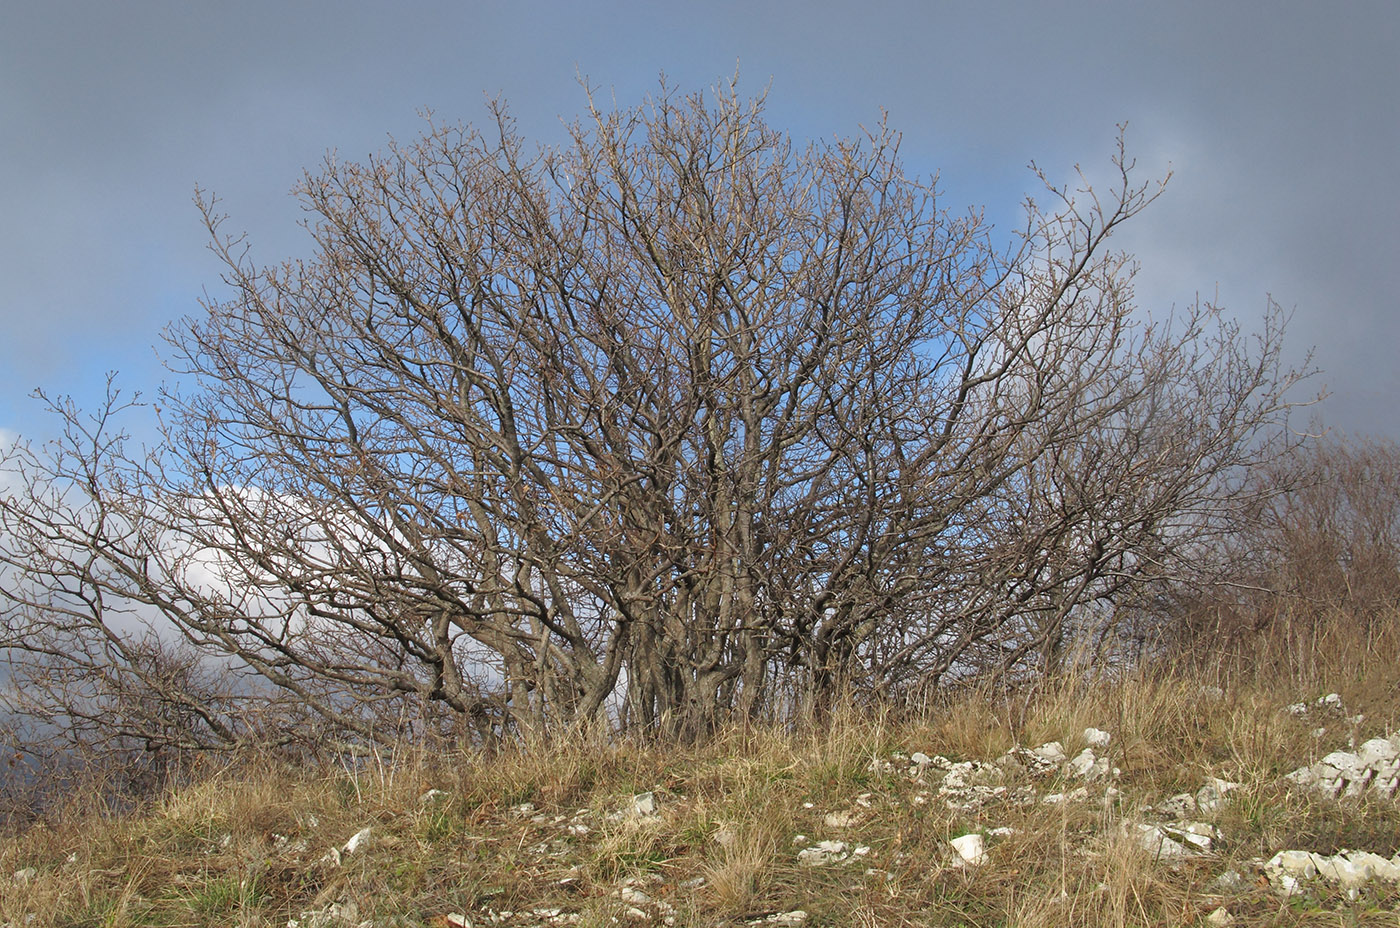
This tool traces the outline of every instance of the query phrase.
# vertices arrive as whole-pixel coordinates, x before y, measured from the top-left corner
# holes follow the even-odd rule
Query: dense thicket
[[[361,164],[331,160],[299,187],[317,250],[309,260],[257,268],[205,202],[215,248],[227,263],[225,296],[171,328],[169,357],[180,384],[158,398],[163,440],[150,453],[131,450],[114,427],[115,397],[93,417],[58,403],[67,438],[49,449],[13,448],[0,513],[4,617],[29,707],[149,744],[216,747],[338,732],[363,742],[431,725],[485,740],[588,723],[693,738],[732,718],[794,718],[845,697],[906,701],[965,675],[1043,673],[1060,665],[1068,640],[1111,639],[1120,599],[1185,571],[1261,494],[1247,475],[1289,444],[1282,426],[1296,374],[1280,367],[1278,313],[1252,339],[1203,306],[1152,319],[1133,304],[1131,261],[1107,248],[1110,233],[1149,203],[1158,188],[1137,184],[1119,149],[1111,191],[1049,187],[1018,233],[995,239],[977,215],[943,210],[932,184],[906,175],[891,130],[803,147],[764,123],[761,105],[725,88],[705,98],[663,94],[637,110],[590,113],[562,149],[531,150],[502,111],[488,131],[445,126]]]

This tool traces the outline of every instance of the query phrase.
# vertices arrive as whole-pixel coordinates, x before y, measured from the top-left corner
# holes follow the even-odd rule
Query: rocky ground
[[[915,724],[845,718],[820,734],[734,733],[689,750],[587,743],[451,762],[397,758],[338,774],[238,768],[192,785],[133,817],[57,819],[4,842],[0,861],[13,876],[0,894],[0,917],[5,925],[252,925],[294,928],[389,928],[393,926],[725,925],[1396,924],[1400,887],[1400,738],[1388,700],[1372,694],[1366,711],[1350,706],[1354,695],[1329,693],[1293,703],[1196,684],[1141,682],[1059,694],[1022,707],[971,697]]]

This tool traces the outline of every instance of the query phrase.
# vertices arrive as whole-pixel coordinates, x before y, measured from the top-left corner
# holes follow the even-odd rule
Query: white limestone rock
[[[1017,746],[1011,749],[996,760],[996,765],[1002,768],[1022,769],[1034,776],[1044,776],[1054,772],[1063,762],[1063,756],[1060,760],[1049,759],[1029,749]]]
[[[1382,766],[1400,758],[1400,748],[1392,740],[1381,738],[1373,738],[1362,743],[1356,752],[1361,762],[1367,766],[1378,769]]]
[[[1198,809],[1196,798],[1190,793],[1181,793],[1164,800],[1152,807],[1152,811],[1166,817],[1178,819],[1186,819],[1196,814]]]
[[[350,837],[341,849],[343,855],[352,855],[362,848],[366,846],[372,835],[372,828],[367,826]]]
[[[1186,856],[1191,852],[1184,844],[1174,838],[1162,826],[1139,823],[1135,825],[1139,845],[1156,859]]]
[[[1092,748],[1086,748],[1067,763],[1065,769],[1068,774],[1084,779],[1093,780],[1106,776],[1109,772],[1109,763],[1107,759],[1097,757]]]
[[[1179,826],[1170,825],[1164,826],[1164,830],[1172,837],[1189,848],[1201,851],[1207,851],[1211,849],[1214,841],[1219,837],[1219,831],[1211,824],[1200,822],[1187,822]]]
[[[1387,859],[1375,853],[1363,851],[1344,851],[1343,856],[1354,865],[1368,867],[1374,878],[1390,882],[1400,882],[1400,855],[1395,859]]]
[[[1112,739],[1111,733],[1092,727],[1084,729],[1084,737],[1085,741],[1090,748],[1102,750],[1108,748]]]
[[[1240,788],[1241,784],[1213,777],[1209,777],[1193,798],[1197,809],[1204,814],[1211,814],[1217,812],[1228,800],[1229,795],[1234,791]]]
[[[1032,749],[1032,754],[1049,763],[1056,765],[1063,764],[1068,758],[1061,742],[1053,741]]]
[[[1300,881],[1314,878],[1317,873],[1314,855],[1305,851],[1289,850],[1279,852],[1265,864],[1265,872],[1272,881],[1275,875],[1286,875]]]
[[[1243,876],[1236,869],[1227,869],[1216,878],[1212,885],[1217,888],[1228,892],[1232,892],[1241,888],[1244,884]]]
[[[288,928],[371,928],[372,920],[359,921],[358,908],[354,902],[333,903],[321,909],[302,912],[300,918],[289,919],[287,923]]]
[[[1188,822],[1179,824],[1161,825],[1136,823],[1138,844],[1158,859],[1196,855],[1209,851],[1219,834],[1215,826],[1200,822]]]
[[[1314,855],[1314,861],[1319,877],[1339,884],[1345,889],[1359,889],[1374,877],[1374,870],[1363,860],[1354,861],[1340,855],[1326,856]]]
[[[797,856],[798,863],[805,866],[823,866],[841,862],[849,858],[849,846],[843,841],[822,841],[813,846],[802,849]]]
[[[988,858],[985,848],[985,840],[981,834],[974,833],[964,835],[954,839],[950,842],[957,856],[954,863],[958,866],[980,866],[986,863]]]

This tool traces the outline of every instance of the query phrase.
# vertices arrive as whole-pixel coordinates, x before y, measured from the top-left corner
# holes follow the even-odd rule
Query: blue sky
[[[1168,193],[1119,240],[1142,261],[1139,302],[1156,313],[1201,297],[1220,301],[1248,326],[1263,313],[1267,293],[1295,312],[1288,340],[1295,359],[1312,345],[1332,398],[1321,408],[1328,423],[1400,439],[1400,380],[1394,359],[1400,336],[1400,3],[1058,2],[806,2],[284,3],[51,2],[8,6],[0,39],[0,388],[0,431],[42,438],[51,427],[27,394],[37,386],[95,403],[109,369],[127,389],[149,390],[164,377],[153,348],[164,325],[222,290],[191,199],[196,184],[220,194],[232,229],[247,231],[257,259],[270,262],[306,251],[299,208],[286,191],[331,149],[352,160],[421,131],[418,111],[430,107],[441,121],[479,121],[489,96],[507,99],[525,135],[548,144],[584,105],[578,74],[629,107],[656,89],[660,72],[680,90],[702,89],[739,71],[741,92],[769,91],[768,120],[801,139],[853,134],[888,110],[910,168],[940,175],[945,205],[982,206],[1003,227],[1036,184],[1025,165],[1035,159],[1055,180],[1069,181],[1077,161],[1093,174],[1107,167],[1118,122],[1129,122],[1129,147],[1148,173],[1174,170]]]

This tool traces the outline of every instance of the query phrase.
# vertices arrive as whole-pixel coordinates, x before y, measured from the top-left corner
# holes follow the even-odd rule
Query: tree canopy
[[[485,740],[592,724],[694,738],[731,719],[791,719],[846,698],[907,703],[969,675],[1027,676],[1059,667],[1071,645],[1104,645],[1121,629],[1129,599],[1184,570],[1254,492],[1243,475],[1287,445],[1288,392],[1301,375],[1281,367],[1278,312],[1252,337],[1207,306],[1154,318],[1134,305],[1132,260],[1109,249],[1111,233],[1149,204],[1161,187],[1137,182],[1120,143],[1113,189],[1047,185],[1016,234],[995,236],[976,213],[946,210],[932,182],[907,175],[890,127],[831,143],[799,143],[765,123],[763,99],[745,100],[731,84],[706,95],[661,94],[636,109],[590,109],[561,148],[531,148],[499,106],[488,128],[432,125],[421,138],[356,164],[330,159],[299,186],[316,252],[306,260],[256,267],[203,199],[213,245],[227,266],[225,294],[169,330],[167,359],[179,377],[158,399],[163,439],[150,453],[133,451],[109,422],[123,403],[115,395],[94,417],[59,403],[68,438],[49,449],[14,448],[4,462],[14,486],[0,500],[0,579],[9,645],[35,678],[27,697],[61,712],[126,718],[130,737],[212,747],[287,737],[287,722],[384,741],[425,725]]]

